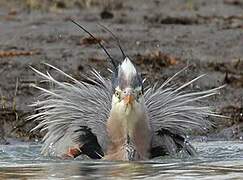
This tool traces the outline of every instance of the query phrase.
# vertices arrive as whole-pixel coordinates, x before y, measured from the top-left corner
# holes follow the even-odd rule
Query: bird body
[[[112,105],[109,118],[107,122],[107,130],[110,141],[109,148],[109,154],[116,154],[120,150],[125,152],[121,153],[125,157],[122,159],[133,159],[135,155],[137,159],[148,159],[149,155],[149,147],[151,143],[151,134],[146,110],[144,100],[142,93],[142,84],[139,85],[139,81],[137,72],[134,66],[129,59],[130,58],[126,58],[119,67],[118,72],[118,85],[115,90],[116,92],[112,98]],[[128,148],[126,153],[126,147]]]
[[[39,121],[39,125],[34,128],[46,132],[43,139],[42,154],[65,157],[76,157],[82,154],[94,159],[121,160],[144,160],[164,155],[168,155],[175,154],[182,150],[192,156],[195,152],[194,148],[186,140],[186,136],[188,132],[193,130],[201,132],[205,131],[213,124],[209,121],[208,116],[219,116],[208,106],[203,106],[197,102],[203,99],[216,94],[221,87],[203,91],[195,92],[187,92],[183,90],[192,84],[202,76],[193,79],[178,87],[169,84],[184,70],[180,71],[160,85],[155,84],[145,88],[141,76],[129,58],[123,52],[124,58],[119,65],[114,67],[111,79],[106,79],[99,74],[96,70],[92,70],[92,77],[88,77],[83,81],[78,81],[54,66],[46,64],[62,75],[70,79],[73,83],[61,82],[54,79],[48,72],[45,74],[33,68],[36,73],[53,85],[51,89],[46,89],[33,85],[42,92],[37,102],[32,104],[38,112],[28,118]],[[114,60],[111,64],[115,65]]]
[[[151,141],[151,133],[149,125],[148,119],[145,112],[135,107],[133,107],[129,106],[125,111],[125,107],[118,107],[118,109],[117,110],[112,108],[110,113],[110,117],[107,122],[107,130],[110,141],[108,152],[109,156],[105,158],[108,159],[115,159],[116,156],[112,155],[115,154],[120,150],[124,150],[125,146],[130,143],[130,144],[134,145],[136,152],[138,153],[137,156],[142,157],[139,159],[148,159],[149,155],[149,148]],[[125,157],[121,159],[128,159]],[[133,112],[133,109],[137,109],[135,110]],[[125,153],[120,153],[123,154],[127,154]],[[131,141],[128,143],[126,142]]]

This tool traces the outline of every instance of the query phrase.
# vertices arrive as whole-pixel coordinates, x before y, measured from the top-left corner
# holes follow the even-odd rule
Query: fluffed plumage
[[[52,88],[46,89],[36,86],[34,86],[42,92],[37,102],[31,105],[37,110],[37,114],[30,116],[29,119],[33,119],[40,122],[36,129],[46,130],[47,132],[43,139],[42,153],[46,155],[62,156],[69,155],[75,157],[81,154],[84,154],[92,158],[98,159],[103,157],[106,153],[109,139],[107,135],[106,123],[110,112],[113,91],[112,86],[112,81],[103,77],[95,70],[92,71],[92,78],[86,77],[88,81],[78,81],[55,67],[48,64],[46,64],[62,75],[70,79],[73,83],[61,82],[54,79],[48,72],[45,74],[33,68],[32,69],[44,79],[52,84]],[[190,154],[196,153],[193,148],[185,139],[189,131],[204,131],[212,125],[207,116],[219,116],[208,106],[201,106],[198,102],[203,99],[216,94],[221,87],[204,91],[194,92],[187,92],[183,90],[203,76],[195,78],[179,87],[169,85],[183,70],[173,76],[160,85],[153,85],[144,92],[145,104],[152,132],[152,140],[150,150],[150,156],[151,158],[168,154],[174,154],[183,149]]]

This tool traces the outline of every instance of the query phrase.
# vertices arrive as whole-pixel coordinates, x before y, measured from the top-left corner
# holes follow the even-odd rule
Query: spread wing
[[[105,124],[111,108],[111,96],[112,92],[111,82],[103,78],[99,73],[94,70],[92,72],[94,78],[86,78],[86,82],[82,81],[80,82],[71,77],[55,67],[47,64],[49,66],[65,77],[72,81],[72,83],[60,82],[54,79],[48,72],[45,74],[33,68],[32,69],[45,80],[49,82],[53,86],[48,90],[42,87],[34,86],[42,92],[37,102],[31,105],[35,107],[38,113],[29,117],[29,119],[33,119],[39,121],[39,125],[33,129],[39,129],[47,132],[43,139],[44,143],[42,149],[42,153],[45,155],[65,156],[66,155],[75,157],[81,154],[85,154],[93,158],[101,158],[104,154],[106,146],[107,134]]]
[[[173,154],[184,148],[184,150],[190,154],[194,154],[195,152],[191,145],[187,142],[185,140],[186,135],[190,132],[193,131],[201,132],[205,131],[212,125],[207,116],[219,116],[214,113],[211,107],[207,106],[202,106],[200,102],[203,99],[218,93],[218,91],[222,86],[217,88],[204,91],[194,92],[187,92],[183,89],[190,85],[197,80],[203,76],[200,76],[186,83],[179,87],[169,86],[169,83],[180,73],[185,69],[183,69],[172,77],[165,81],[161,86],[157,87],[156,85],[145,92],[145,103],[147,108],[149,120],[153,132],[152,143],[151,156],[153,157],[160,156],[166,154]]]

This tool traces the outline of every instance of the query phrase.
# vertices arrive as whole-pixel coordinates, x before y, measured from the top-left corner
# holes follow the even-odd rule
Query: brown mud
[[[34,0],[12,1],[0,0],[0,107],[0,143],[7,143],[6,138],[12,137],[27,140],[40,137],[40,132],[29,132],[37,124],[24,120],[27,115],[35,113],[29,105],[34,101],[39,93],[29,85],[33,83],[40,84],[40,80],[28,66],[32,66],[42,71],[53,71],[41,63],[45,62],[54,65],[78,79],[82,79],[82,74],[89,74],[91,68],[95,68],[105,76],[109,76],[107,69],[109,65],[103,52],[92,39],[70,22],[70,18],[74,19],[83,25],[98,37],[98,41],[103,42],[113,56],[119,60],[122,56],[110,34],[99,27],[98,23],[105,25],[118,36],[125,51],[142,72],[143,77],[147,78],[147,83],[162,82],[185,66],[189,66],[187,71],[173,82],[179,85],[201,74],[207,74],[207,76],[197,82],[191,89],[196,90],[202,90],[226,84],[225,88],[221,90],[221,94],[210,99],[207,103],[216,107],[217,111],[232,118],[216,120],[215,128],[210,131],[215,135],[229,139],[241,139],[241,128],[243,120],[243,16],[243,0],[200,0],[196,1],[190,0],[175,1],[157,0],[148,1],[142,0],[126,1],[105,0],[101,1],[95,0],[76,0],[42,1]],[[53,75],[59,80],[64,80],[63,77]]]

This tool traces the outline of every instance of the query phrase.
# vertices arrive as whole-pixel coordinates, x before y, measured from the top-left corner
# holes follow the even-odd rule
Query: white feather
[[[124,73],[124,74],[128,76],[134,75],[138,74],[137,73],[136,69],[128,57],[127,56],[121,65],[121,69]]]

